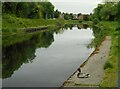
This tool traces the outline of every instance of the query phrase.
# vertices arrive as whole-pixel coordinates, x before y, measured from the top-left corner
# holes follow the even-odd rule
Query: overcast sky
[[[79,13],[88,14],[92,12],[93,10],[97,5],[97,4],[102,2],[102,0],[49,0],[55,7],[55,9],[57,9],[62,12],[65,12],[72,13],[70,12],[78,14]]]

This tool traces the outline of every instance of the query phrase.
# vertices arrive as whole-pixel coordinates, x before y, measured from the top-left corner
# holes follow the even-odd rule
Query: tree
[[[61,13],[62,12],[58,11],[58,8],[54,13],[54,18],[59,18],[59,17]]]
[[[30,12],[29,7],[29,3],[23,2],[19,2],[16,7],[16,11],[15,9],[17,17],[22,17],[25,18],[23,17],[27,18]]]
[[[53,7],[52,3],[48,2],[41,2],[41,4],[43,7],[43,11],[44,19],[48,19],[53,17],[54,9],[54,5]]]
[[[39,19],[46,18],[53,18],[54,12],[54,5],[53,7],[52,3],[48,2],[3,2],[2,8],[3,12],[4,15],[4,13],[9,14],[13,14],[18,17],[27,18],[41,18]]]
[[[117,14],[119,10],[118,9],[118,5],[117,7],[118,3],[106,3],[104,4],[100,4],[97,6],[98,7],[94,9],[94,14],[93,12],[92,19],[98,18],[96,19],[101,20],[102,20],[105,21],[103,20],[108,21],[112,21],[117,20],[116,16],[117,18]]]
[[[3,13],[7,13],[14,14],[16,13],[16,7],[18,3],[19,2],[3,2],[2,5],[2,9]]]
[[[78,17],[83,14],[79,13],[78,12]]]
[[[103,7],[103,5],[102,4],[98,4],[97,8],[94,9],[93,18],[99,18],[97,19],[101,20],[101,12],[100,12]]]
[[[73,17],[73,13],[70,13],[69,15],[69,19],[71,19],[72,20],[74,16]]]

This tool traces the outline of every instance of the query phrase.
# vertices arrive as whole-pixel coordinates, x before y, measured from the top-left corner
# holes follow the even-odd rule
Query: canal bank
[[[104,66],[108,59],[111,45],[111,37],[109,36],[107,36],[101,44],[92,54],[85,63],[82,63],[85,65],[80,66],[80,67],[82,71],[82,73],[89,73],[90,75],[90,77],[86,78],[78,78],[77,76],[78,72],[77,70],[67,79],[69,80],[67,80],[63,83],[63,87],[67,87],[71,86],[75,87],[73,86],[99,86],[100,82],[103,80],[104,74]]]
[[[36,30],[40,30],[44,28],[49,28],[51,26],[55,27],[58,26],[58,27],[63,25],[66,24],[77,24],[80,22],[77,20],[71,20],[57,19],[34,19],[26,18],[22,18],[7,14],[3,14],[2,19],[2,34],[7,34],[5,33],[11,34],[9,33],[14,34],[12,33],[17,34],[24,33],[26,30],[25,29],[32,31]]]

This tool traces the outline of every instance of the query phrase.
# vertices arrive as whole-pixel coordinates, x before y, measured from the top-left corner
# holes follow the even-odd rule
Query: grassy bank
[[[118,23],[117,22],[103,21],[102,21],[100,22],[93,27],[93,31],[95,38],[96,39],[93,39],[92,43],[87,46],[90,47],[97,47],[101,45],[101,43],[107,35],[110,35],[112,38],[112,43],[110,52],[108,61],[106,62],[103,68],[104,68],[105,75],[103,80],[101,81],[100,86],[101,87],[115,87],[117,86],[118,76],[118,30],[115,29],[118,27]]]
[[[20,28],[30,28],[43,26],[54,25],[56,22],[56,20],[48,20],[36,19],[32,19],[20,18],[6,14],[4,14],[2,18],[2,31],[5,32],[12,32],[10,33],[14,32],[12,33],[16,32],[14,33],[22,32],[21,29],[17,29]]]
[[[65,24],[74,24],[79,23],[79,20],[65,20]]]
[[[76,20],[65,20],[61,22],[61,20],[59,19],[54,19],[56,20],[50,19],[47,20],[43,19],[34,19],[20,18],[16,17],[12,15],[7,14],[3,14],[2,21],[2,28],[3,34],[5,31],[5,33],[9,32],[13,33],[17,33],[24,32],[19,28],[32,28],[36,27],[37,29],[37,27],[52,26],[61,25],[61,23],[63,24],[67,23],[66,24],[78,23],[78,21]]]
[[[117,22],[100,22],[98,25],[100,26],[107,27],[109,31],[109,35],[111,35],[112,39],[112,44],[110,53],[108,62],[106,62],[104,67],[105,71],[105,75],[104,78],[100,84],[100,87],[116,87],[117,86],[118,76],[118,31],[116,30],[117,26]]]

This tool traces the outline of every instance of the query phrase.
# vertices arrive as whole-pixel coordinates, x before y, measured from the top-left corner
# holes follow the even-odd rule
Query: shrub
[[[5,29],[3,29],[2,27],[2,32],[10,32],[10,30],[8,29],[3,28]]]
[[[112,62],[111,64],[109,61],[107,61],[104,66],[104,69],[113,68]]]
[[[94,20],[93,18],[93,24],[95,24],[99,23],[99,19],[95,18]]]
[[[16,28],[12,28],[12,30],[11,28],[12,32],[15,32],[16,34],[17,30]]]

